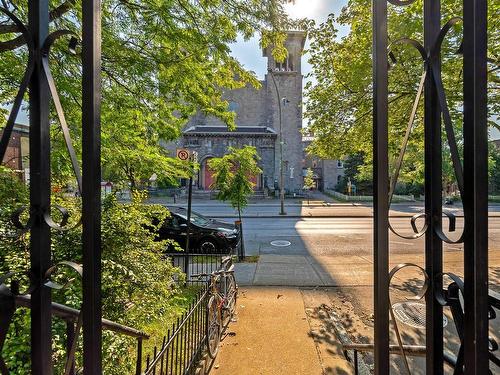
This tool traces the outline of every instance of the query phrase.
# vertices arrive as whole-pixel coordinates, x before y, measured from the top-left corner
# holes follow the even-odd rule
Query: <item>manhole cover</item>
[[[290,241],[282,240],[274,240],[269,243],[273,246],[280,247],[286,247],[291,245],[291,243]]]
[[[426,305],[422,303],[416,302],[401,302],[393,304],[392,306],[395,317],[400,321],[405,324],[415,328],[421,329],[425,328],[426,324]],[[448,323],[448,319],[443,315],[443,327],[446,327]]]

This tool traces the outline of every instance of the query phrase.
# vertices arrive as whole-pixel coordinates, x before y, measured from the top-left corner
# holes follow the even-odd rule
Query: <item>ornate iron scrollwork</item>
[[[62,261],[49,267],[45,272],[45,276],[41,283],[34,280],[31,270],[20,272],[10,272],[0,277],[0,352],[4,345],[6,337],[16,309],[16,301],[18,297],[23,296],[29,297],[37,288],[45,287],[56,290],[64,289],[76,279],[74,276],[65,276],[64,268],[72,270],[82,278],[82,266],[71,261]],[[82,196],[82,179],[79,162],[74,148],[69,129],[54,79],[51,72],[49,61],[51,48],[58,39],[65,37],[70,37],[68,47],[73,54],[77,54],[76,49],[78,42],[78,35],[68,30],[57,30],[48,35],[39,51],[41,55],[42,79],[46,80],[53,101],[56,114],[58,118],[77,184],[79,195]],[[0,140],[0,161],[2,161],[6,153],[15,123],[21,109],[22,102],[35,71],[35,58],[36,50],[33,36],[28,27],[3,4],[0,8],[0,13],[6,16],[15,27],[15,31],[21,34],[28,51],[27,64]],[[60,231],[67,231],[73,229],[81,224],[81,217],[75,222],[70,225],[70,211],[62,206],[53,203],[49,207],[23,206],[14,210],[11,215],[10,220],[14,230],[2,235],[13,238],[18,237],[30,231],[38,219],[52,229]],[[82,325],[82,318],[81,313],[77,318],[73,341],[69,343],[70,347],[65,368],[65,374],[69,374],[72,370],[77,343]],[[8,370],[4,360],[0,355],[0,372],[8,375]],[[19,277],[27,278],[29,285],[19,291]],[[57,211],[57,220],[51,215],[51,210]]]

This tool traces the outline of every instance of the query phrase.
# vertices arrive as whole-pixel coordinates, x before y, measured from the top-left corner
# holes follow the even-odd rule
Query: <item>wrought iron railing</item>
[[[66,362],[64,368],[64,375],[76,375],[76,369],[75,356],[82,325],[82,316],[81,311],[61,304],[52,302],[51,307],[51,312],[52,316],[62,319],[66,324]],[[2,350],[15,310],[20,307],[31,309],[32,305],[31,296],[27,295],[14,294],[4,284],[0,284],[0,301],[2,308],[0,311],[0,354]],[[141,331],[115,322],[107,319],[102,319],[102,329],[112,331],[122,335],[137,339],[137,352],[136,367],[140,374],[143,340],[149,339],[149,335]],[[4,375],[10,374],[4,360],[0,355],[0,372]]]
[[[443,363],[454,369],[454,373],[459,374],[463,374],[464,360],[464,310],[463,301],[464,285],[461,278],[451,273],[446,274],[451,280],[450,284],[440,292],[435,294],[438,301],[443,307],[448,307],[453,318],[454,325],[459,339],[459,346],[457,352],[453,353],[448,350],[443,350]],[[397,321],[398,320],[393,311],[393,307],[390,305],[391,318],[395,333],[398,340],[398,344],[392,344],[388,346],[388,351],[390,355],[397,355],[402,357],[407,367],[408,374],[411,374],[408,364],[408,357],[427,357],[428,351],[425,345],[410,345],[404,344]],[[345,356],[352,362],[355,371],[355,375],[368,373],[365,366],[361,365],[358,352],[374,352],[375,348],[375,344],[359,343],[343,343],[343,348]],[[493,320],[497,318],[496,311],[500,311],[500,294],[489,289],[488,298],[488,319]],[[493,337],[489,337],[488,358],[491,363],[497,366],[500,371],[500,357],[499,346],[497,342]],[[424,270],[417,266],[424,274],[426,279],[420,293],[416,296],[418,300],[424,298],[429,284],[429,279]],[[402,264],[395,267],[390,273],[391,278],[400,270],[406,267],[415,267],[415,264]],[[352,350],[352,355],[348,354]],[[490,369],[490,374],[493,373]]]
[[[488,191],[487,82],[487,0],[462,0],[462,8],[452,9],[459,17],[442,20],[441,0],[423,0],[422,29],[417,35],[420,40],[405,37],[391,40],[392,29],[388,16],[391,10],[396,18],[405,6],[419,3],[415,0],[373,0],[373,136],[374,214],[374,351],[375,375],[385,375],[390,373],[390,323],[391,303],[388,289],[390,285],[389,262],[390,247],[389,232],[408,240],[425,237],[425,275],[428,287],[424,294],[426,301],[426,373],[430,375],[442,375],[444,362],[443,306],[448,306],[448,298],[442,299],[445,274],[443,264],[443,243],[462,243],[464,250],[463,283],[453,280],[452,284],[460,284],[463,311],[453,320],[461,319],[458,330],[461,347],[457,360],[458,373],[481,375],[488,373],[489,358],[488,337],[488,313],[490,308],[488,296]],[[425,178],[425,210],[411,219],[412,235],[404,235],[391,226],[389,215],[390,206],[410,137],[418,117],[418,107],[423,100]],[[389,70],[398,64],[397,47],[415,49],[421,57],[415,62],[422,70],[399,153],[393,168],[389,168],[389,117],[390,113]],[[442,67],[447,61],[442,58],[443,41],[450,38],[451,30],[461,25],[463,32],[456,58],[463,59],[462,70],[463,115],[460,124],[450,114],[450,105],[443,82]],[[449,238],[445,232],[455,232],[454,217],[443,211],[442,204],[443,151],[448,153],[464,211],[464,230],[456,239]],[[462,127],[464,149],[460,150],[456,135],[456,126]],[[417,228],[416,220],[425,220],[421,229]],[[445,215],[448,219],[449,229],[445,229]],[[410,372],[406,359],[406,372]]]
[[[184,270],[189,280],[189,275],[204,273],[208,274],[218,270],[222,265],[222,258],[228,255],[223,254],[187,254],[183,252],[178,252],[174,253],[168,253],[166,254],[174,266]],[[199,280],[190,280],[190,282],[197,282],[204,283],[208,281],[206,277]]]
[[[176,321],[163,339],[162,345],[159,347],[155,346],[152,355],[147,355],[145,366],[144,375],[156,374],[161,375],[172,375],[189,374],[197,366],[205,347],[206,343],[207,307],[209,295],[207,285],[205,285],[199,292],[187,311]]]

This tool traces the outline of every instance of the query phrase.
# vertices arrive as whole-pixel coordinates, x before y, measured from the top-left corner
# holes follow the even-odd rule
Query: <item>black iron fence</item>
[[[64,321],[66,325],[66,350],[64,370],[64,375],[75,375],[77,371],[75,360],[76,351],[81,334],[82,326],[82,311],[57,303],[51,302],[51,315]],[[9,288],[4,284],[0,284],[0,304],[2,307],[0,310],[0,354],[1,354],[12,319],[17,308],[32,308],[32,299],[30,295],[17,295],[11,292]],[[101,323],[102,329],[112,331],[119,334],[137,339],[137,358],[136,367],[140,373],[142,354],[142,341],[150,338],[147,334],[139,330],[102,318]],[[0,355],[0,373],[3,375],[11,374],[3,358]]]
[[[209,274],[220,269],[222,265],[222,258],[228,256],[228,254],[188,254],[181,252],[171,253],[166,254],[174,266],[179,268],[185,272],[187,277],[187,281],[195,283],[198,282],[203,283],[208,282],[208,278],[202,278],[194,280],[190,280],[190,275],[195,274],[205,273]]]
[[[207,307],[209,295],[206,283],[205,285],[199,292],[187,311],[176,321],[163,339],[162,345],[159,347],[155,346],[152,355],[148,355],[146,359],[144,375],[154,374],[163,375],[167,375],[189,374],[197,367],[206,343],[207,321]],[[140,368],[138,368],[136,373],[141,374]]]

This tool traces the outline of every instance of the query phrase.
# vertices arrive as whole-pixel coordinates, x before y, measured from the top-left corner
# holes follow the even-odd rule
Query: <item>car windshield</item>
[[[199,214],[192,211],[191,214],[191,223],[192,223],[199,226],[206,226],[210,223],[209,219]],[[187,212],[181,212],[183,213],[178,213],[179,216],[186,220],[187,220]]]

